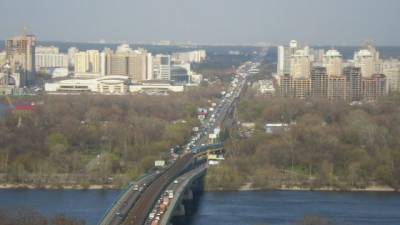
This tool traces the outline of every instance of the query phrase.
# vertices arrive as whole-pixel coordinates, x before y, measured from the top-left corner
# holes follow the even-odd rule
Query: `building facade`
[[[361,68],[350,66],[345,68],[344,69],[344,76],[346,77],[347,89],[347,99],[350,101],[360,101],[362,96],[361,93],[361,89],[362,87],[361,83],[362,77],[361,72]]]
[[[6,57],[10,64],[13,73],[20,73],[21,84],[24,86],[33,84],[36,79],[35,52],[36,42],[36,37],[33,35],[24,35],[20,36],[11,38],[13,39],[6,40],[5,47],[6,53]]]
[[[324,67],[313,67],[312,71],[311,72],[311,94],[313,97],[320,98],[325,98],[329,95],[327,95],[328,89],[328,78],[327,69]]]

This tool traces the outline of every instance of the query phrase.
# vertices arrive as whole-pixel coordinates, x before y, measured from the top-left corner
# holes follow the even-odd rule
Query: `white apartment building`
[[[59,54],[60,52],[59,53],[59,48],[54,46],[37,46],[35,49],[35,54]]]
[[[325,67],[327,72],[327,75],[330,76],[339,76],[343,75],[343,59],[341,54],[336,50],[332,49],[327,51],[323,58],[323,67]]]
[[[310,57],[307,50],[303,49],[304,50],[297,50],[291,58],[290,65],[290,75],[291,75],[295,78],[306,78],[310,77],[311,69],[311,62]]]
[[[174,53],[172,56],[173,61],[179,61],[187,63],[199,63],[205,60],[206,58],[206,51],[204,50],[197,50],[195,51]]]
[[[391,91],[400,91],[400,60],[396,59],[390,59],[392,60],[387,60],[383,61],[382,66],[382,73],[386,76],[388,85],[388,90]]]
[[[35,62],[36,70],[38,71],[42,69],[55,68],[68,68],[68,56],[65,54],[42,53],[41,53],[37,53],[35,56],[35,58],[36,64]]]
[[[74,57],[75,69],[75,73],[90,73],[99,74],[101,73],[101,69],[100,62],[101,64],[100,56],[100,52],[97,50],[88,50],[88,51],[76,53]]]
[[[169,55],[164,55],[158,54],[160,55],[156,55],[153,59],[153,79],[158,80],[171,80],[171,56]]]
[[[361,68],[361,72],[363,77],[369,78],[374,74],[381,73],[382,71],[381,66],[381,62],[379,56],[379,52],[371,45],[367,45],[366,49],[362,49],[354,54],[354,66],[359,67]]]
[[[70,67],[74,67],[75,65],[75,54],[79,52],[79,49],[75,47],[70,47],[68,50],[68,66]]]

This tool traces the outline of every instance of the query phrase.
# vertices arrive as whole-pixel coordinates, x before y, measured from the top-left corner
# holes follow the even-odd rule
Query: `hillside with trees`
[[[208,102],[217,96],[221,87],[216,84],[211,86],[195,88],[183,93],[166,96],[150,96],[144,95],[122,96],[80,95],[72,96],[41,96],[29,98],[13,99],[14,103],[23,102],[35,102],[35,110],[30,113],[9,113],[0,117],[0,183],[22,184],[31,184],[37,187],[49,184],[56,185],[67,185],[112,184],[121,185],[147,172],[154,164],[154,160],[166,158],[170,148],[175,146],[184,144],[191,134],[191,129],[199,124],[196,118],[197,106],[207,106]]]
[[[230,129],[229,138],[226,142],[227,153],[226,160],[221,165],[210,169],[207,178],[207,189],[231,189],[235,190],[247,184],[256,189],[285,188],[330,188],[342,190],[355,189],[363,189],[368,187],[379,186],[389,187],[398,190],[400,186],[400,94],[392,94],[379,100],[375,103],[368,103],[352,106],[343,102],[328,102],[324,100],[300,100],[258,96],[249,90],[238,105],[239,120],[243,122],[254,122],[256,127],[252,136],[248,138],[242,137],[237,129]],[[289,123],[289,129],[285,132],[279,132],[272,134],[266,134],[263,126],[267,123]]]

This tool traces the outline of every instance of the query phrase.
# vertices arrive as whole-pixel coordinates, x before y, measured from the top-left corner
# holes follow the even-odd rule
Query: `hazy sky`
[[[0,40],[20,33],[24,25],[41,40],[68,41],[96,41],[103,39],[109,42],[127,41],[132,42],[149,42],[161,40],[192,41],[197,43],[220,44],[237,44],[263,42],[275,44],[285,43],[292,39],[296,39],[306,44],[329,44],[344,45],[359,44],[368,39],[372,39],[379,45],[400,45],[400,0],[140,0],[0,0]]]

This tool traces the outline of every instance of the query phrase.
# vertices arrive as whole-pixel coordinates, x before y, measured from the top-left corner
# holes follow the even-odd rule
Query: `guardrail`
[[[180,200],[181,199],[184,192],[187,187],[192,181],[196,179],[200,176],[206,171],[207,167],[207,165],[203,165],[188,173],[192,173],[181,183],[175,193],[175,196],[171,202],[164,215],[161,220],[159,225],[167,225],[170,220],[171,216],[174,212],[175,211],[178,204],[177,204]],[[185,177],[186,174],[181,175]]]
[[[130,182],[130,183],[126,189],[121,193],[118,195],[117,200],[113,202],[113,203],[106,211],[101,219],[98,224],[101,225],[107,225],[105,220],[108,215],[112,212],[113,215],[115,210],[115,206],[117,206],[120,201],[125,199],[124,196],[132,189],[135,184],[140,183],[141,180],[146,178],[148,176],[155,175],[153,174],[145,174],[136,179],[138,181],[136,182]]]

